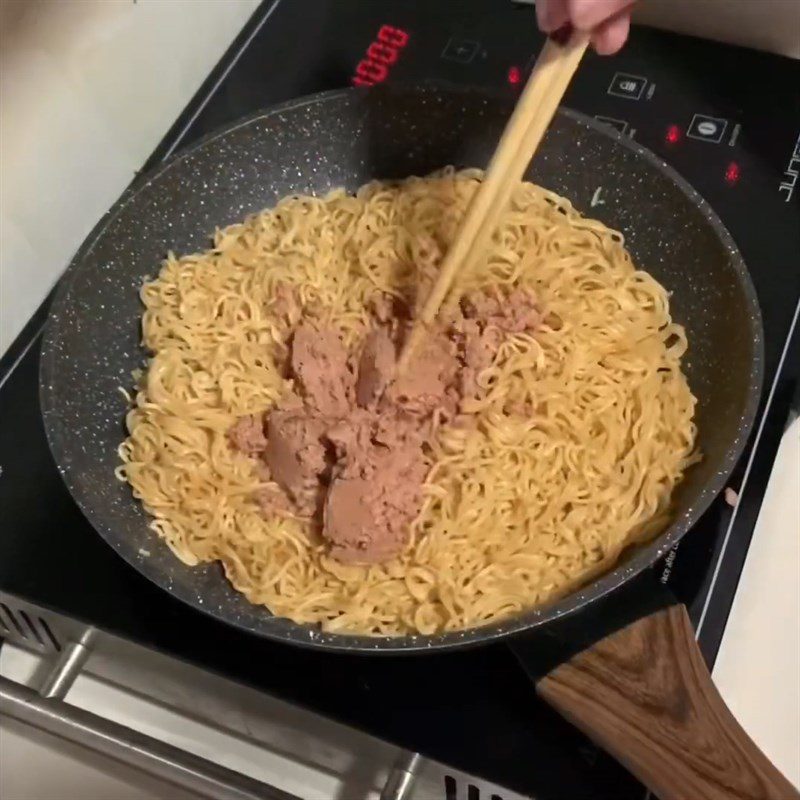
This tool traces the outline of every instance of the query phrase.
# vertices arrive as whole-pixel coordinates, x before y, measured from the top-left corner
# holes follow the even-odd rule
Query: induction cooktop
[[[38,402],[38,366],[41,332],[50,302],[48,297],[0,362],[0,591],[54,610],[251,685],[392,742],[538,798],[643,798],[644,790],[627,773],[539,701],[506,646],[499,644],[445,655],[375,659],[304,651],[250,637],[192,610],[149,583],[112,552],[82,517],[61,481],[46,443]],[[731,232],[748,264],[762,309],[765,337],[765,388],[753,434],[725,492],[652,574],[688,605],[703,655],[713,664],[797,382],[800,360],[795,326],[800,295],[800,64],[783,57],[636,27],[626,48],[616,57],[587,56],[564,101],[646,146],[675,168],[705,197]],[[520,91],[542,43],[530,4],[498,0],[429,0],[425,4],[394,0],[279,0],[261,5],[142,169],[147,170],[215,128],[271,104],[326,89],[434,79],[488,87],[511,96]],[[600,184],[590,204],[605,202]]]

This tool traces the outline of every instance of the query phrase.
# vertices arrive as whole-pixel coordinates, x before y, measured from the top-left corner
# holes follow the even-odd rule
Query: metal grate
[[[472,782],[473,779],[460,780],[452,774],[443,775],[444,791],[444,800],[517,800],[521,797],[515,793],[501,794],[497,792],[498,787],[494,785],[483,785],[478,782]]]
[[[44,617],[33,612],[29,614],[25,609],[13,607],[6,602],[0,602],[0,636],[18,645],[44,653],[60,652],[62,648],[61,642],[54,632],[53,628]]]
[[[295,754],[299,763],[307,763],[307,753],[287,749],[284,725],[293,727],[298,743],[317,743],[312,749],[337,751],[310,764],[328,775],[341,775],[346,786],[352,758],[374,760],[376,777],[384,771],[379,766],[393,758],[396,767],[385,770],[390,777],[400,763],[407,774],[397,785],[398,792],[381,796],[411,800],[533,800],[507,788],[449,766],[394,747],[358,733],[358,743],[338,725],[317,737],[320,719],[274,700],[255,692],[103,632],[87,628],[85,623],[0,591],[0,636],[18,647],[36,652],[51,670],[35,690],[21,686],[0,675],[2,702],[13,702],[20,719],[34,718],[62,731],[61,724],[81,724],[57,734],[86,744],[86,736],[99,736],[106,747],[110,728],[121,748],[118,758],[124,762],[157,765],[157,775],[164,767],[164,747],[179,769],[192,771],[195,757],[164,742],[147,738],[146,746],[136,749],[125,743],[130,732],[108,719],[85,710],[78,710],[59,700],[83,663],[82,654],[91,650],[89,665],[92,678],[196,721],[218,725],[218,719],[241,716],[241,704],[257,709],[249,718],[241,717],[242,728],[222,726],[224,731],[290,759]],[[236,789],[251,779],[204,760],[201,769],[211,778],[222,768],[226,786]],[[274,796],[274,786],[261,782],[255,796],[262,798]],[[206,708],[210,716],[196,710],[197,705]],[[338,746],[330,748],[327,742],[336,740]],[[202,796],[222,796],[216,791]],[[91,649],[86,643],[91,632]],[[194,694],[203,702],[192,701]],[[236,714],[226,713],[235,707]]]

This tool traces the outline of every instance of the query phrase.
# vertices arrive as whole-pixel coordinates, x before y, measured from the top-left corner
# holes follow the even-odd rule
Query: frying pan
[[[284,104],[229,125],[164,163],[127,191],[84,244],[62,279],[43,340],[40,387],[45,426],[56,463],[75,500],[102,537],[142,574],[190,605],[239,628],[275,640],[331,650],[391,653],[443,650],[507,638],[536,681],[539,694],[581,726],[664,798],[741,796],[787,798],[793,791],[736,725],[710,684],[683,607],[628,601],[617,590],[674,547],[721,490],[744,445],[756,411],[762,380],[762,327],[754,288],[733,240],[708,205],[678,175],[648,151],[576,112],[560,110],[526,176],[571,199],[579,208],[623,231],[635,259],[672,291],[673,316],[686,327],[691,348],[684,367],[698,404],[699,443],[705,455],[676,489],[674,521],[654,541],[625,552],[616,568],[556,603],[483,627],[443,635],[378,638],[323,633],[269,614],[230,589],[218,565],[189,568],[175,558],[146,526],[147,518],[127,486],[114,479],[126,405],[118,387],[131,385],[131,372],[142,365],[138,290],[145,276],[154,274],[168,249],[181,253],[207,247],[211,232],[292,193],[320,194],[339,186],[352,190],[371,179],[424,174],[444,165],[484,166],[511,111],[511,101],[474,90],[436,85],[324,93]],[[608,595],[626,615],[609,631],[594,619]],[[555,643],[564,648],[541,670],[530,666]],[[547,632],[542,636],[511,637],[537,629]],[[574,636],[559,620],[573,617]]]

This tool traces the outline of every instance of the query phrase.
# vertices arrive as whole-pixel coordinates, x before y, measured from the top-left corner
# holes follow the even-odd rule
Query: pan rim
[[[68,471],[61,466],[66,460],[57,420],[57,408],[51,387],[57,348],[53,347],[59,310],[64,303],[81,266],[108,227],[137,195],[184,159],[214,141],[256,121],[299,108],[376,89],[345,88],[308,95],[255,112],[208,133],[189,146],[174,153],[127,188],[92,231],[76,253],[59,282],[42,336],[39,395],[47,440],[59,472],[77,506],[101,538],[133,568],[165,592],[209,616],[249,634],[299,646],[338,652],[356,652],[392,655],[448,651],[494,642],[532,630],[581,610],[584,606],[613,592],[666,554],[692,527],[720,493],[750,437],[761,396],[764,373],[764,348],[761,312],[750,274],[731,234],[705,199],[673,168],[647,148],[587,115],[562,106],[557,113],[589,128],[623,146],[666,176],[702,215],[727,250],[745,296],[755,331],[749,381],[753,388],[742,411],[739,435],[727,448],[715,477],[703,487],[692,506],[652,541],[639,547],[626,561],[552,604],[530,610],[496,623],[436,635],[370,636],[323,632],[313,627],[273,616],[266,608],[253,605],[255,617],[226,617],[198,600],[197,594],[173,584],[168,591],[147,568],[147,563],[133,558],[133,553],[115,545],[104,533],[105,526],[96,519],[94,509]],[[495,91],[435,81],[418,84],[396,84],[377,89],[383,93],[437,91],[489,99],[508,99]],[[269,621],[279,621],[281,625],[270,626]]]

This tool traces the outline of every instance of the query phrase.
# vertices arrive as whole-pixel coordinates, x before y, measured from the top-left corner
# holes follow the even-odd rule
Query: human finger
[[[615,17],[624,10],[628,9],[633,0],[567,0],[567,14],[574,27],[581,31],[590,32],[607,21]]]
[[[610,55],[619,51],[627,39],[630,27],[630,15],[627,11],[623,11],[605,22],[595,29],[591,38],[592,44],[597,53],[601,55]]]
[[[545,33],[550,33],[560,28],[569,21],[567,4],[567,0],[540,0],[536,4],[536,8],[537,22],[540,29]]]

